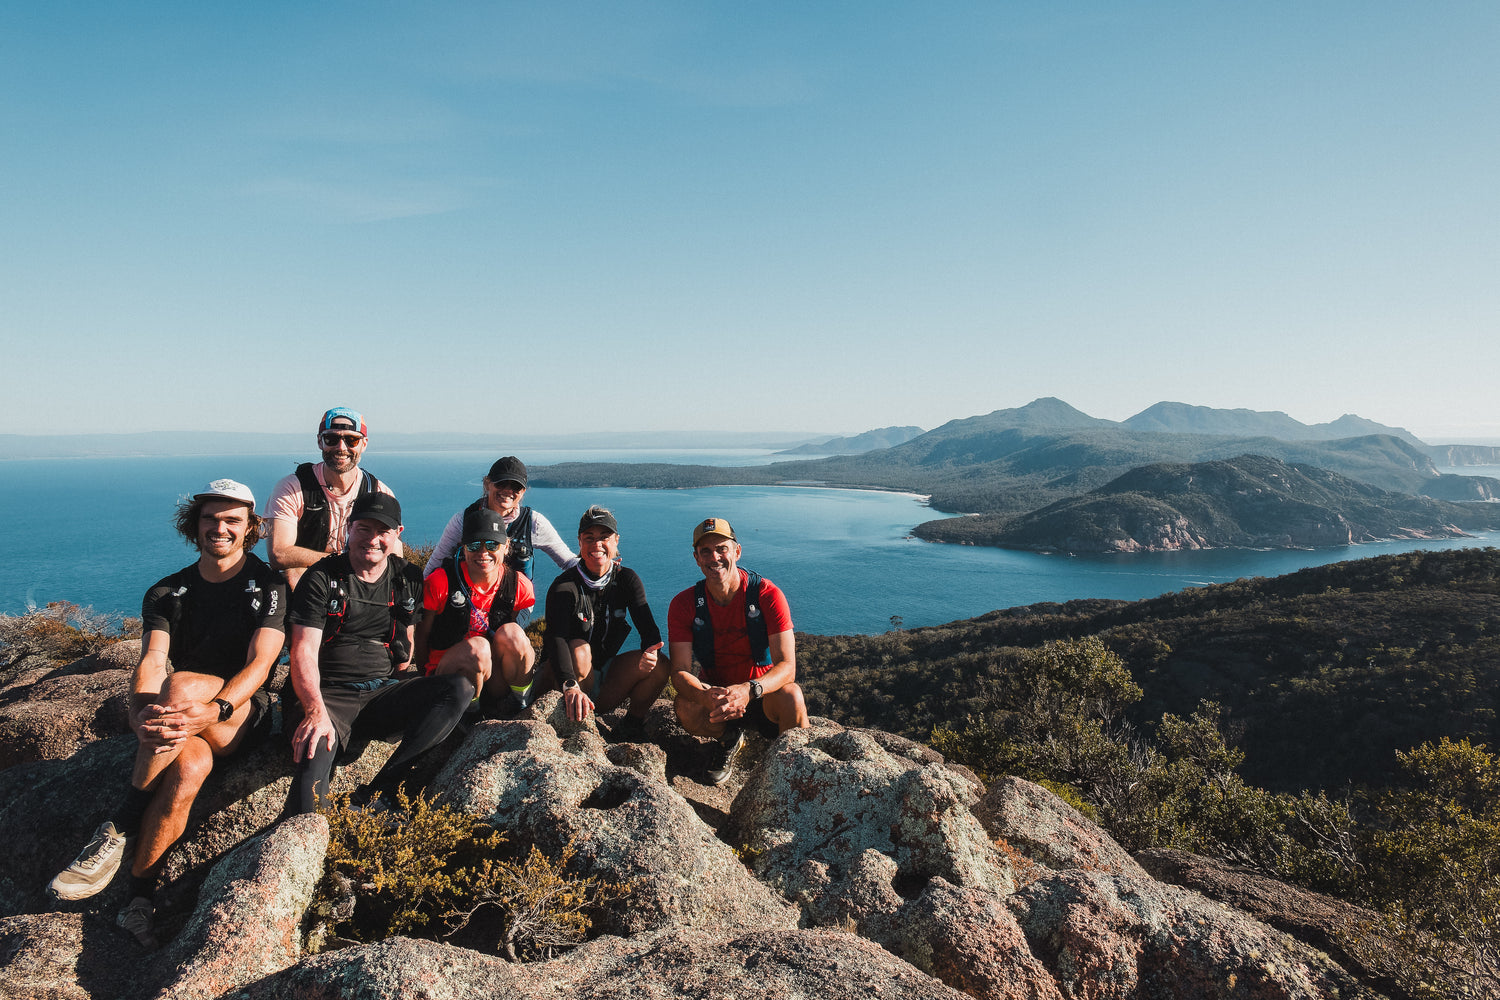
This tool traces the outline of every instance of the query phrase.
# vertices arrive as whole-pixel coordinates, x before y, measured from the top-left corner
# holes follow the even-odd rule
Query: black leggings
[[[410,679],[369,692],[351,692],[346,689],[324,689],[325,705],[330,715],[337,715],[336,728],[358,738],[381,738],[400,732],[400,744],[369,785],[374,792],[393,790],[410,771],[417,757],[443,741],[456,726],[475,695],[474,685],[462,675],[436,675]],[[342,746],[328,749],[325,741],[320,741],[311,757],[296,764],[285,813],[290,815],[313,812],[328,796],[333,768]],[[286,726],[289,737],[302,714],[298,705],[288,716]]]

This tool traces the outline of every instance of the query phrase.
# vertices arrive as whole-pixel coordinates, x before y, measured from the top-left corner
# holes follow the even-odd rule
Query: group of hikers
[[[643,742],[648,711],[671,680],[676,718],[687,732],[716,741],[704,777],[715,786],[729,779],[749,727],[769,737],[809,723],[796,672],[793,627],[785,596],[772,582],[738,567],[742,549],[728,520],[710,516],[693,527],[691,550],[703,578],[670,601],[666,654],[639,575],[619,561],[619,525],[609,509],[593,505],[580,515],[576,555],[544,515],[526,506],[527,466],[511,455],[495,461],[483,479],[483,495],[451,517],[423,571],[404,559],[402,508],[389,486],[359,466],[370,436],[362,414],[345,406],[325,411],[316,430],[322,462],[302,464],[275,486],[261,514],[247,485],[218,478],[177,506],[176,529],[198,552],[198,560],[151,586],[143,599],[141,656],[130,683],[129,721],[139,743],[125,799],[48,889],[61,900],[90,898],[111,882],[131,846],[129,900],[117,922],[148,947],[155,947],[152,898],[159,866],[186,826],[192,803],[215,764],[266,740],[274,726],[269,681],[284,651],[289,652],[289,683],[281,693],[283,731],[295,766],[284,815],[307,813],[328,802],[334,766],[356,740],[400,737],[395,751],[353,801],[376,809],[386,805],[419,756],[442,742],[471,711],[488,718],[513,718],[545,691],[557,689],[572,721],[627,706],[607,735],[616,742]],[[540,664],[527,631],[536,599],[528,568],[539,550],[561,569],[544,596],[545,635]],[[622,649],[634,625],[640,648]],[[265,537],[269,561],[251,551]]]

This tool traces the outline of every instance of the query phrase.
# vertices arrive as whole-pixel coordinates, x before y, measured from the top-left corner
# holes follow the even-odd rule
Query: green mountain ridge
[[[1123,552],[1240,547],[1258,548],[1339,546],[1393,538],[1441,538],[1500,527],[1500,505],[1455,503],[1381,489],[1311,465],[1290,463],[1260,455],[1242,455],[1231,459],[1197,463],[1156,463],[1133,469],[1082,496],[1065,499],[1018,517],[929,522],[916,529],[919,537],[1042,551]]]

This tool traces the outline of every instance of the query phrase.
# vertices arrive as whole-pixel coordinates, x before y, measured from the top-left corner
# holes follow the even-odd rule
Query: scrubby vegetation
[[[71,662],[114,642],[139,635],[140,623],[137,619],[95,612],[91,607],[82,607],[69,602],[51,602],[43,608],[33,608],[20,616],[0,615],[0,654],[5,662],[14,662],[30,655],[61,662]]]
[[[322,811],[330,824],[330,844],[325,863],[325,874],[309,911],[308,952],[400,934],[448,938],[463,933],[464,944],[504,955],[514,961],[548,956],[585,940],[598,911],[627,897],[629,886],[566,873],[573,854],[571,845],[554,861],[532,846],[524,855],[500,832],[443,803],[421,795],[408,796],[403,787],[393,802],[371,807],[353,805],[346,795]],[[475,919],[482,912],[493,919]]]

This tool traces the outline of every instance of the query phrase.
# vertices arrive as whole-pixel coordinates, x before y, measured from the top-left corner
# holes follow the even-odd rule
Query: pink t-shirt
[[[312,470],[328,502],[329,516],[329,541],[325,551],[331,554],[342,553],[346,547],[348,519],[354,501],[359,494],[360,480],[346,493],[336,493],[327,486],[324,463],[315,463]],[[294,471],[277,483],[268,499],[262,516],[268,521],[280,519],[291,521],[294,527],[304,512],[304,501],[301,483]],[[378,486],[379,491],[395,496],[382,480]]]

